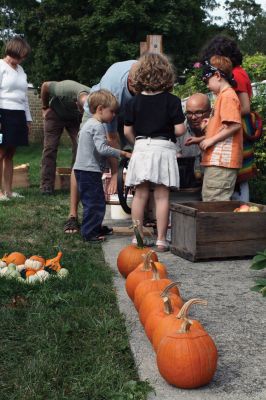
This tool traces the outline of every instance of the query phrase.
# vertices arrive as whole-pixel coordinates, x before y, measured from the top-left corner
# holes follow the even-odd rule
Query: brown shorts
[[[227,168],[214,166],[205,167],[204,172],[204,176],[202,190],[202,201],[229,201],[234,191],[235,184],[237,176],[238,169]]]

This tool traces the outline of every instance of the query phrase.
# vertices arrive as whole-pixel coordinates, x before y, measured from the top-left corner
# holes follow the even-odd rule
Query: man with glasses
[[[177,138],[177,153],[182,157],[195,157],[199,160],[201,152],[200,148],[196,142],[196,138],[202,136],[201,124],[204,119],[209,117],[211,111],[211,107],[209,99],[207,95],[201,93],[197,93],[188,98],[186,105],[186,127],[187,129],[184,135]]]

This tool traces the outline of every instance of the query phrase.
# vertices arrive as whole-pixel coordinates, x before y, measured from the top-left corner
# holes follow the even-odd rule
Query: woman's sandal
[[[113,233],[113,228],[111,228],[105,225],[102,225],[102,226],[100,231],[101,235],[112,235]]]
[[[156,243],[156,247],[155,251],[158,252],[166,252],[170,250],[169,243],[167,241],[163,240],[157,240]]]
[[[80,228],[77,217],[71,216],[70,216],[66,222],[64,226],[64,233],[69,234],[74,234],[79,232],[79,226]]]

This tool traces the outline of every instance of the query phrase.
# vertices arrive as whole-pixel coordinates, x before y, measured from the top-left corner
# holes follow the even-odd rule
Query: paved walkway
[[[184,300],[194,297],[208,299],[208,307],[195,306],[191,312],[191,316],[200,320],[214,340],[217,346],[219,354],[218,368],[213,380],[208,386],[195,390],[181,390],[168,385],[159,374],[156,364],[155,354],[138,319],[138,315],[125,290],[125,281],[117,271],[116,258],[121,248],[130,242],[130,238],[112,236],[103,246],[106,261],[114,271],[114,284],[117,291],[118,304],[125,317],[132,350],[141,380],[148,380],[157,393],[150,395],[149,400],[266,400],[266,299],[249,289],[253,284],[253,277],[265,275],[262,271],[253,271],[249,269],[250,260],[218,261],[192,263],[169,253],[159,254],[159,260],[166,264],[170,279],[182,281],[181,294]]]

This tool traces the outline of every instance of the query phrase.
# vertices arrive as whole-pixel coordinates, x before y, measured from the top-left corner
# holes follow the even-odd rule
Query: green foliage
[[[198,51],[208,36],[209,30],[214,28],[210,25],[206,26],[205,20],[208,15],[207,7],[212,7],[216,4],[216,0],[184,1],[152,0],[81,0],[77,1],[71,0],[44,0],[40,2],[27,0],[25,7],[22,2],[14,1],[9,4],[10,14],[9,25],[17,32],[23,32],[33,49],[31,57],[25,66],[30,81],[38,86],[45,80],[52,80],[73,79],[89,85],[96,83],[108,67],[115,62],[138,57],[139,53],[139,43],[145,40],[147,34],[159,34],[163,35],[164,50],[172,59],[179,72],[190,62],[194,60]]]
[[[253,21],[262,10],[261,6],[254,0],[226,0],[224,8],[227,11],[229,20],[228,21],[227,26],[230,30],[235,31],[238,37],[242,37],[245,33]]]
[[[266,28],[265,30],[266,22],[266,13],[263,12],[258,14],[256,18],[252,21],[241,41],[240,47],[243,52],[251,55],[257,52],[266,53]]]
[[[200,68],[193,68],[193,69],[187,72],[186,75],[186,80],[184,84],[177,84],[174,89],[174,93],[178,96],[183,99],[188,97],[194,93],[200,92],[203,93],[207,93],[207,87],[204,83],[201,78],[202,74],[202,69]]]
[[[265,268],[266,268],[266,250],[265,248],[264,252],[258,252],[256,256],[252,259],[252,264],[250,268],[254,270],[261,270]],[[260,293],[264,296],[262,297],[266,297],[266,278],[258,278],[260,279],[255,279],[255,281],[256,285],[250,289],[253,291],[255,291]]]
[[[266,79],[266,55],[261,53],[257,53],[253,55],[248,55],[244,56],[243,62],[242,65],[248,74],[252,82],[259,82]]]

